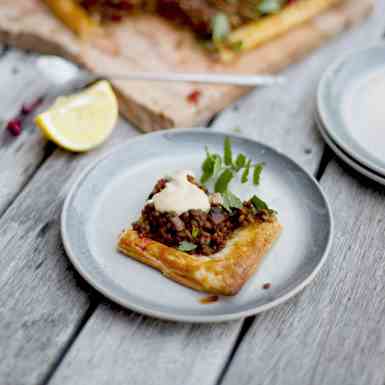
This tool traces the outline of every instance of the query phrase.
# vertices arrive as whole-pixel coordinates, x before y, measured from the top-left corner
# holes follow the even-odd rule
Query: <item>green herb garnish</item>
[[[201,170],[202,169],[201,183],[205,183],[210,179],[213,174],[214,166],[213,160],[210,154],[206,149],[207,154],[206,158],[202,164]]]
[[[197,235],[198,237],[200,231],[197,227],[193,227],[192,230],[192,232],[191,233],[193,238],[197,238]]]
[[[223,200],[223,204],[222,205],[227,211],[231,212],[231,209],[236,208],[240,209],[243,205],[241,200],[234,194],[230,191],[225,191],[225,192],[221,194]]]
[[[239,52],[241,51],[243,46],[243,42],[241,41],[236,41],[234,42],[228,43],[228,48],[235,52]]]
[[[222,13],[217,13],[212,17],[211,21],[212,35],[212,39],[214,43],[220,43],[224,41],[227,37],[230,32],[230,23],[228,18],[226,14]]]
[[[263,14],[267,14],[274,13],[278,12],[281,8],[282,6],[282,0],[262,0],[258,6],[258,11]]]
[[[253,184],[255,185],[259,185],[260,183],[261,174],[263,169],[264,165],[263,163],[259,163],[254,166],[253,179]]]
[[[202,174],[201,181],[203,185],[211,179],[214,183],[214,191],[221,194],[223,202],[222,205],[226,210],[231,212],[232,209],[242,207],[242,201],[234,194],[229,190],[229,186],[232,180],[239,174],[241,183],[243,184],[248,182],[250,173],[252,169],[252,181],[255,186],[260,185],[261,174],[264,167],[264,163],[254,163],[244,154],[240,153],[235,156],[232,149],[230,138],[226,137],[224,141],[223,158],[219,154],[211,153],[206,149],[207,156],[202,165]],[[251,200],[256,210],[268,210],[272,212],[264,202],[256,196],[252,196]]]
[[[241,178],[241,182],[242,184],[247,183],[250,170],[251,162],[251,160],[248,160],[246,165],[243,171]]]
[[[229,138],[227,136],[224,141],[224,161],[225,165],[229,166],[232,165],[232,151],[231,142]]]
[[[204,184],[212,177],[216,175],[220,170],[222,166],[222,160],[219,154],[211,154],[206,147],[206,158],[202,165],[202,170],[201,183]]]
[[[213,170],[213,175],[216,176],[218,174],[222,167],[222,158],[217,154],[212,154],[213,161],[214,165]]]
[[[225,169],[221,174],[217,180],[215,184],[215,192],[222,193],[223,193],[228,190],[228,186],[230,182],[233,178],[234,176],[233,172],[229,169]]]
[[[238,155],[235,162],[235,168],[237,172],[243,167],[245,166],[246,162],[246,156],[243,154],[238,154]]]
[[[187,241],[183,241],[179,243],[178,250],[188,252],[196,249],[197,247],[198,246],[194,244]]]
[[[255,195],[251,198],[251,201],[253,205],[257,211],[264,210],[270,210],[267,204],[261,199]]]

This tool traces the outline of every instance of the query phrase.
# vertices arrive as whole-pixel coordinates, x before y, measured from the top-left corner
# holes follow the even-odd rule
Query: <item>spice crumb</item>
[[[18,136],[22,133],[24,119],[30,114],[36,110],[43,101],[45,97],[40,97],[27,104],[23,104],[23,105],[16,117],[15,117],[8,121],[6,125],[6,129],[14,136]]]
[[[30,114],[36,110],[43,101],[44,97],[40,97],[31,102],[32,103],[23,104],[22,108],[20,112],[21,115],[26,115]]]
[[[192,104],[196,104],[198,103],[201,96],[201,91],[197,90],[193,90],[188,96],[187,94],[187,101]]]
[[[203,304],[209,304],[217,302],[219,298],[217,295],[210,295],[205,297],[204,297],[199,300],[200,303]]]
[[[264,284],[263,284],[262,288],[265,290],[267,290],[271,288],[271,283],[266,283]]]

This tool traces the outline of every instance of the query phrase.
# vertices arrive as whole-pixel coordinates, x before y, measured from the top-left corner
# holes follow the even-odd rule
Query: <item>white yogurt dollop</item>
[[[166,187],[160,192],[154,195],[151,201],[152,201],[156,209],[160,212],[174,212],[178,215],[193,209],[201,210],[207,212],[210,210],[210,206],[209,197],[199,188],[195,185],[189,182],[187,178],[187,175],[194,176],[192,172],[184,170],[176,173],[166,185]]]

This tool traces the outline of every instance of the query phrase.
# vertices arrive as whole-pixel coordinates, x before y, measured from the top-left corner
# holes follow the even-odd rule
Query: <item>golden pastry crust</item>
[[[191,255],[150,239],[140,237],[136,231],[130,229],[123,232],[119,238],[118,250],[123,253],[162,272],[165,276],[183,285],[196,290],[214,294],[229,296],[237,294],[242,287],[259,266],[264,256],[280,233],[282,228],[274,215],[269,221],[253,224],[236,231],[223,250],[209,257]]]

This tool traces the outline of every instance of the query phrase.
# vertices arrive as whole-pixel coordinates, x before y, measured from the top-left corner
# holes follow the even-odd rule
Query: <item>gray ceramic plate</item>
[[[375,129],[382,121],[385,125],[385,110],[384,106],[385,88],[385,45],[381,44],[357,52],[351,53],[333,63],[325,73],[320,82],[318,90],[318,109],[321,120],[328,135],[343,151],[366,167],[385,176],[385,129]]]
[[[340,148],[337,144],[333,142],[332,138],[330,138],[327,131],[323,125],[319,116],[316,113],[316,119],[317,125],[322,137],[335,154],[349,166],[363,175],[385,186],[385,178],[380,174],[374,172],[364,166],[351,157]]]
[[[280,220],[284,227],[282,235],[268,254],[256,275],[250,279],[238,295],[230,298],[222,298],[214,304],[202,305],[199,300],[205,295],[184,287],[165,278],[159,272],[116,252],[116,244],[119,233],[138,217],[145,200],[158,178],[180,169],[190,169],[198,175],[206,144],[214,152],[222,152],[224,134],[211,132],[207,130],[194,129],[190,130],[175,130],[145,135],[129,141],[95,163],[85,171],[73,187],[66,200],[62,215],[62,237],[67,254],[76,268],[87,281],[107,297],[128,308],[155,317],[173,320],[196,322],[215,322],[235,319],[251,315],[273,307],[293,296],[312,280],[325,260],[332,238],[332,220],[329,206],[316,181],[298,165],[284,155],[262,144],[243,138],[231,135],[235,152],[242,152],[256,161],[266,162],[260,188],[250,186],[241,189],[240,183],[234,182],[231,187],[244,198],[257,193],[278,211]],[[262,289],[263,284],[268,282],[273,285],[267,290]]]

